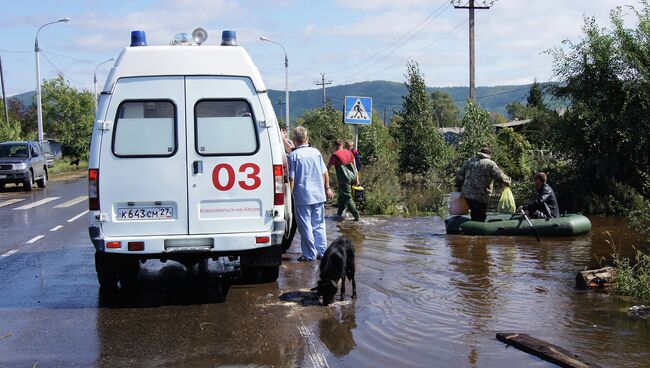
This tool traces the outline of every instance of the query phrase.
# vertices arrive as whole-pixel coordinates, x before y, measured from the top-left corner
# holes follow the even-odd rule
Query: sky
[[[239,45],[246,48],[257,65],[268,88],[284,91],[284,53],[278,45],[258,40],[262,35],[282,44],[288,53],[290,90],[315,89],[324,72],[326,80],[338,85],[373,80],[404,81],[407,61],[413,60],[417,62],[428,86],[468,86],[468,10],[455,8],[448,0],[212,0],[112,0],[108,1],[80,0],[3,0],[0,27],[0,47],[5,79],[5,88],[8,96],[34,90],[36,85],[34,38],[39,26],[69,16],[70,22],[52,24],[42,29],[38,37],[41,50],[41,77],[48,80],[61,72],[74,88],[93,90],[93,76],[95,68],[101,89],[112,63],[98,64],[118,55],[124,47],[129,47],[131,30],[144,30],[149,45],[167,45],[176,32],[190,32],[198,26],[208,30],[207,45],[219,45],[223,29],[236,30]],[[580,41],[585,17],[594,17],[600,26],[610,26],[609,11],[618,6],[623,6],[626,22],[633,27],[635,18],[627,6],[642,7],[637,0],[496,0],[489,10],[476,10],[476,86],[512,85],[554,80],[552,57],[545,51],[562,46],[562,40]]]

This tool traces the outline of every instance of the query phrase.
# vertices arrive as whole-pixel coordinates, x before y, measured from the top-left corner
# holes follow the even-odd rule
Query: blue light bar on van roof
[[[233,30],[224,30],[222,33],[222,39],[221,46],[237,46],[236,32]]]
[[[144,31],[132,31],[131,34],[131,42],[130,46],[132,47],[139,46],[147,46],[146,40],[146,36]]]

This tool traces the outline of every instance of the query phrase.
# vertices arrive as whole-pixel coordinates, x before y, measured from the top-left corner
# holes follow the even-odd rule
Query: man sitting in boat
[[[491,160],[491,149],[488,147],[483,147],[476,155],[465,162],[459,169],[455,179],[457,189],[466,200],[470,210],[471,220],[482,222],[486,221],[486,212],[488,203],[492,192],[494,179],[510,187],[511,180],[498,166],[495,162]]]
[[[558,218],[560,214],[556,196],[553,190],[547,182],[547,174],[543,172],[538,172],[534,177],[534,183],[537,190],[537,194],[535,199],[526,205],[519,208],[517,212],[521,212],[522,209],[530,218],[545,219]]]

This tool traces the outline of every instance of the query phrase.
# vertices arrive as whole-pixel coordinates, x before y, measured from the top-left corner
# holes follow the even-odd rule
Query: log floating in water
[[[611,267],[605,267],[600,269],[581,271],[576,275],[576,283],[577,287],[583,289],[587,288],[600,287],[604,287],[614,283],[616,278],[616,270]]]
[[[560,347],[535,338],[527,334],[519,333],[497,333],[496,336],[498,340],[530,354],[537,356],[544,360],[566,368],[600,368],[600,366],[594,363],[586,361],[574,354]]]

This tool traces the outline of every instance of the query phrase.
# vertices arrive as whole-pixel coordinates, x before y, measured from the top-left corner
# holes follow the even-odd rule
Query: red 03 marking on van
[[[222,163],[215,166],[212,173],[212,182],[216,189],[222,191],[227,191],[233,188],[236,180],[234,168],[230,165],[225,163]],[[238,172],[246,175],[244,180],[236,181],[243,190],[254,190],[260,187],[261,183],[261,180],[259,176],[260,170],[259,166],[254,163],[244,163],[239,167]],[[227,180],[224,184],[220,180],[220,175],[222,170],[225,170]]]

